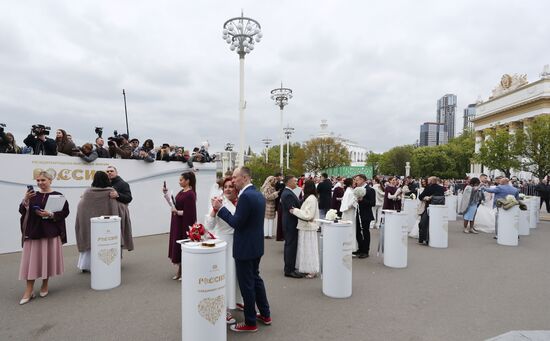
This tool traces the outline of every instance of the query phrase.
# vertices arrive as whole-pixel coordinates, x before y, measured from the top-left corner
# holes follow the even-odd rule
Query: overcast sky
[[[65,128],[80,144],[94,139],[94,126],[104,126],[107,136],[114,130],[125,131],[122,89],[126,88],[131,135],[140,139],[152,138],[157,145],[166,142],[192,147],[207,139],[215,152],[229,142],[238,143],[238,57],[222,39],[222,25],[227,19],[244,14],[261,22],[264,38],[245,59],[246,142],[259,152],[262,139],[268,137],[278,142],[279,113],[269,96],[270,90],[283,84],[293,89],[295,96],[285,110],[284,122],[297,129],[293,139],[304,141],[319,132],[320,119],[327,119],[330,130],[378,152],[418,140],[420,123],[436,120],[436,100],[448,92],[458,95],[457,130],[461,130],[463,109],[479,97],[487,98],[504,73],[527,73],[529,81],[537,80],[544,64],[550,64],[550,1],[328,1],[135,1],[7,1],[0,2],[0,123],[6,123],[20,144],[32,124],[43,123],[54,128]]]

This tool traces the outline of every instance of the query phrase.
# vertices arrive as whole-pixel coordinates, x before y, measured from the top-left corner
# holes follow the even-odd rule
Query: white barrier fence
[[[78,157],[0,154],[0,214],[3,223],[0,232],[0,254],[21,251],[20,215],[18,208],[24,196],[27,185],[32,185],[37,189],[34,175],[44,169],[56,175],[51,188],[64,194],[69,203],[71,213],[67,219],[67,230],[68,244],[75,244],[75,236],[74,225],[78,203],[83,192],[90,187],[95,171],[104,170],[110,165],[115,166],[120,176],[130,184],[133,199],[129,206],[134,237],[158,234],[168,232],[170,227],[170,209],[162,194],[163,181],[166,181],[168,189],[175,194],[180,190],[178,181],[181,173],[189,170],[185,163],[158,161],[149,163],[139,160],[99,159],[91,163],[82,162]],[[206,213],[209,193],[216,179],[216,163],[195,163],[197,182],[197,219],[202,220]]]

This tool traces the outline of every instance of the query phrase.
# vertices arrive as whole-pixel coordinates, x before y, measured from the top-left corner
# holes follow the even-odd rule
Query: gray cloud
[[[550,10],[550,4],[533,0],[522,1],[394,1],[390,3],[355,1],[282,1],[271,3],[244,0],[234,3],[216,1],[182,2],[167,0],[155,2],[137,1],[56,1],[4,2],[0,4],[0,122],[5,122],[21,141],[31,124],[42,122],[55,127],[66,128],[81,143],[93,138],[95,125],[105,126],[106,134],[115,129],[124,130],[122,87],[127,91],[131,133],[143,140],[151,136],[156,143],[171,142],[191,147],[206,139],[218,150],[227,142],[238,143],[238,58],[221,38],[222,23],[245,8],[245,13],[261,22],[265,38],[245,60],[246,115],[247,143],[260,151],[262,138],[269,137],[278,142],[279,111],[269,98],[269,91],[283,83],[294,90],[295,96],[284,112],[284,122],[296,128],[295,140],[304,140],[317,133],[321,119],[327,119],[331,131],[354,140],[375,151],[382,151],[396,145],[412,143],[419,137],[419,124],[435,119],[436,100],[447,92],[458,95],[457,127],[461,126],[462,109],[480,96],[486,99],[503,73],[527,73],[530,80],[536,80],[543,65],[550,62],[550,24],[543,15]]]

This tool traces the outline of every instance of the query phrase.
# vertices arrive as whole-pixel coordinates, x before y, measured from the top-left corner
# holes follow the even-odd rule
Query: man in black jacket
[[[357,187],[365,187],[366,193],[363,198],[358,199],[358,205],[356,213],[356,237],[358,244],[358,250],[354,253],[360,258],[365,258],[369,257],[370,245],[370,224],[374,217],[372,209],[376,204],[376,194],[373,188],[369,187],[366,182],[367,178],[364,174],[360,174],[355,177]]]
[[[285,239],[284,250],[284,277],[303,278],[302,274],[296,272],[296,259],[298,240],[298,229],[297,231],[298,218],[290,213],[290,209],[301,207],[298,198],[293,190],[297,187],[297,181],[295,177],[291,175],[287,175],[284,179],[285,187],[282,192],[280,201],[282,216],[282,222]]]
[[[423,200],[426,201],[426,207],[424,211],[421,216],[419,224],[419,236],[418,243],[421,244],[425,243],[427,246],[429,243],[429,224],[428,207],[430,204],[434,205],[436,204],[432,202],[434,197],[442,197],[443,203],[444,206],[444,198],[445,188],[438,184],[438,178],[434,176],[428,177],[428,185],[419,196],[419,200]]]
[[[547,179],[543,179],[535,188],[535,190],[540,198],[540,204],[539,209],[542,208],[542,205],[544,201],[546,207],[547,213],[550,213],[550,184],[548,184],[548,180]]]
[[[317,190],[319,198],[319,218],[324,219],[328,210],[330,209],[331,204],[332,188],[332,184],[328,177],[328,173],[321,173],[321,182],[317,186]]]
[[[98,156],[98,158],[111,158],[111,156],[108,149],[104,148],[104,139],[101,137],[97,137],[95,142],[95,150]]]
[[[40,130],[37,135],[29,134],[24,140],[25,145],[29,147],[33,148],[33,155],[57,155],[57,145],[54,139],[46,137],[45,130]]]
[[[129,204],[132,200],[131,190],[129,184],[122,179],[118,174],[117,169],[113,166],[108,166],[106,172],[108,176],[111,181],[111,184],[114,189],[110,194],[110,197],[120,202],[125,204]]]

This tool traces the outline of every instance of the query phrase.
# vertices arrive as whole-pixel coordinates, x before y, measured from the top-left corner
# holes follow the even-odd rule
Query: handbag
[[[431,198],[430,205],[445,205],[445,196],[432,196]]]

